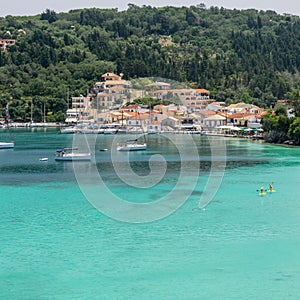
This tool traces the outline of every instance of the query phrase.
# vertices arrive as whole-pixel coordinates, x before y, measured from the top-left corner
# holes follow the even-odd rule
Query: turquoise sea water
[[[272,299],[299,299],[300,291],[300,149],[270,145],[238,139],[226,139],[226,149],[217,157],[213,157],[207,139],[198,135],[193,136],[194,145],[185,135],[175,135],[170,138],[158,135],[149,136],[147,152],[129,153],[116,153],[112,148],[113,136],[97,136],[93,150],[95,156],[92,162],[82,162],[75,168],[81,179],[86,173],[86,184],[92,188],[99,185],[98,178],[89,178],[90,170],[97,170],[103,182],[95,192],[100,196],[104,185],[113,194],[130,203],[152,202],[167,195],[169,191],[177,189],[176,196],[181,197],[181,191],[192,189],[189,197],[179,208],[167,217],[152,222],[136,224],[118,221],[100,212],[88,201],[76,179],[72,163],[55,162],[53,154],[56,149],[72,146],[73,136],[60,134],[50,129],[35,131],[14,130],[15,150],[0,150],[0,299]],[[158,154],[164,157],[167,168],[163,176],[159,177],[159,167],[152,176],[159,179],[158,184],[147,188],[130,186],[123,179],[132,175],[127,168],[126,161],[141,180],[149,181],[149,159]],[[211,171],[211,159],[227,163],[222,182],[213,199],[203,210],[198,208],[200,197],[210,192],[207,183],[210,176],[216,176]],[[262,184],[266,187],[272,182],[277,192],[260,197],[257,191]],[[190,172],[183,179],[180,186],[176,187],[182,167],[182,160]],[[180,156],[176,145],[183,145],[188,156]],[[39,162],[40,157],[49,157],[48,162]],[[117,175],[121,167],[123,182]],[[152,164],[164,166],[162,161]],[[88,141],[93,141],[94,137],[88,136]],[[108,148],[104,153],[98,149]],[[196,147],[198,156],[192,150]]]

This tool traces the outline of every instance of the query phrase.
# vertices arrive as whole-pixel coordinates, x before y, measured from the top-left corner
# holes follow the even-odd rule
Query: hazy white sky
[[[40,14],[48,8],[57,12],[67,12],[72,9],[81,8],[88,8],[92,7],[103,8],[117,8],[120,10],[126,10],[129,2],[140,6],[144,5],[159,6],[187,6],[196,5],[203,2],[207,7],[214,6],[229,8],[235,8],[239,9],[254,8],[260,10],[273,10],[281,14],[288,13],[300,16],[300,5],[299,0],[287,0],[283,1],[275,0],[202,0],[133,0],[85,0],[0,0],[0,16],[13,15],[21,16],[22,15],[33,15]]]

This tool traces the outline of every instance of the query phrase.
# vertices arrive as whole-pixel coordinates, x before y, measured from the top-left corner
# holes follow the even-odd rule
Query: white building
[[[211,131],[216,129],[216,127],[221,126],[227,125],[226,124],[226,117],[216,114],[214,115],[209,116],[204,119],[203,120],[201,125],[204,131],[205,130]]]
[[[166,118],[161,121],[161,124],[162,128],[169,127],[173,129],[179,129],[181,125],[181,123],[180,119],[178,119],[170,116]]]

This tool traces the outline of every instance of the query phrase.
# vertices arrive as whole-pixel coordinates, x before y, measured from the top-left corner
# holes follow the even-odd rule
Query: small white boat
[[[7,149],[14,148],[14,142],[0,142],[0,149]]]
[[[116,134],[118,132],[118,128],[114,126],[110,127],[108,127],[104,129],[103,133],[106,134]]]
[[[48,161],[48,158],[40,158],[39,161]]]
[[[0,149],[7,149],[14,148],[14,143],[11,132],[10,133],[9,119],[10,121],[9,111],[9,107],[7,103],[6,108],[6,116],[5,118],[6,124],[8,131],[8,132],[10,136],[10,142],[0,142]]]
[[[135,140],[129,140],[122,144],[118,144],[117,149],[119,151],[135,151],[146,150],[147,148],[147,144],[145,143],[139,143]]]
[[[48,127],[48,123],[42,122],[30,122],[29,127],[32,128],[41,128]]]
[[[82,153],[74,152],[74,151],[79,149],[75,148],[64,148],[66,149],[58,150],[56,151],[55,156],[56,156],[55,159],[57,161],[86,161],[91,160],[91,153]]]

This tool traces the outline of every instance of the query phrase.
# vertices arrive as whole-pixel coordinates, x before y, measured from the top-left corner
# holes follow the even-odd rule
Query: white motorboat
[[[29,127],[32,128],[43,128],[48,127],[48,123],[44,122],[30,122]]]
[[[7,149],[14,148],[14,142],[0,142],[0,149]]]
[[[63,134],[73,134],[77,132],[77,128],[73,126],[71,127],[64,127],[60,129],[60,132]]]
[[[105,127],[103,133],[106,134],[116,134],[118,131],[118,126],[114,124],[108,124],[110,125],[105,125]]]
[[[6,108],[6,116],[5,120],[7,125],[8,132],[10,136],[10,140],[12,141],[8,142],[1,142],[0,140],[0,149],[7,149],[14,148],[14,143],[12,135],[10,131],[9,120],[10,119],[9,112],[9,108],[7,103]]]
[[[117,149],[119,151],[135,151],[146,150],[147,148],[147,143],[138,143],[137,140],[129,140],[122,144],[118,144]]]
[[[79,150],[76,148],[65,148],[61,150],[57,150],[55,154],[56,157],[55,158],[56,161],[86,161],[91,160],[91,153],[82,153],[74,152],[75,150]]]

